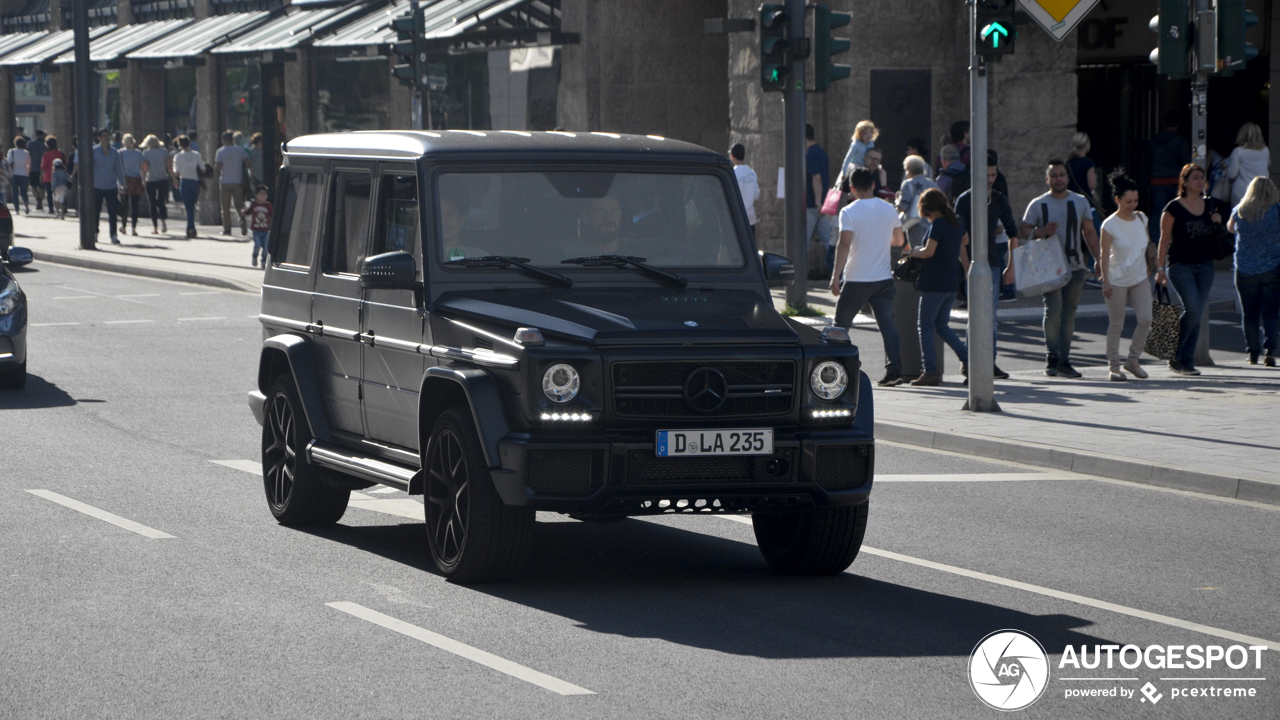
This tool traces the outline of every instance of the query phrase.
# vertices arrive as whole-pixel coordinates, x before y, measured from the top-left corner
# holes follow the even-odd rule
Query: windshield
[[[440,255],[444,263],[489,255],[528,258],[531,264],[569,269],[562,261],[586,256],[619,255],[641,258],[652,266],[742,268],[743,256],[723,185],[718,176],[701,174],[582,172],[504,172],[500,173],[446,173],[439,178]]]

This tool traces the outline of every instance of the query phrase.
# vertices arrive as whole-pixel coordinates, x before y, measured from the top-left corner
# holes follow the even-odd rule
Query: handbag
[[[1015,284],[1017,293],[1024,297],[1040,295],[1062,288],[1070,281],[1071,275],[1067,268],[1066,257],[1060,242],[1055,237],[1038,240],[1032,239],[1018,245],[1012,252],[1012,259],[1015,271]]]
[[[839,211],[843,195],[842,191],[837,187],[832,187],[826,195],[820,211],[821,215],[833,216],[837,215]]]
[[[905,256],[899,258],[892,267],[892,274],[895,279],[914,284],[919,279],[924,261],[920,258],[909,256]]]
[[[1212,228],[1212,233],[1206,242],[1210,242],[1209,253],[1213,260],[1222,260],[1234,254],[1235,250],[1235,235],[1228,230],[1224,223],[1213,223]],[[1210,214],[1215,211],[1228,216],[1230,211],[1223,213],[1221,208],[1210,206]],[[1211,200],[1206,199],[1206,203],[1218,204]]]
[[[126,176],[125,191],[127,196],[140,196],[144,194],[145,190],[143,181],[141,177]]]
[[[1167,287],[1156,283],[1152,307],[1152,324],[1144,346],[1145,352],[1159,359],[1168,360],[1174,357],[1178,345],[1180,326],[1181,309],[1172,305]]]

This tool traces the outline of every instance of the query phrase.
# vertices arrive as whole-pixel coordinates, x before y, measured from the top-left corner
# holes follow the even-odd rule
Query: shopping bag
[[[838,215],[843,194],[839,188],[833,188],[828,191],[820,211],[822,215],[833,216]]]
[[[1143,348],[1148,354],[1163,360],[1170,360],[1175,354],[1179,338],[1181,309],[1171,304],[1168,288],[1157,283],[1153,303],[1152,325]]]
[[[1032,239],[1021,243],[1013,250],[1016,290],[1020,296],[1026,297],[1044,294],[1065,286],[1070,280],[1071,274],[1067,267],[1066,258],[1060,242],[1054,237],[1040,240]]]

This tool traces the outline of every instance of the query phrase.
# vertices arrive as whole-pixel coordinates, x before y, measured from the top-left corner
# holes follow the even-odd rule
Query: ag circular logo
[[[979,699],[989,707],[1002,711],[1015,711],[1030,706],[1043,695],[1049,681],[1049,662],[1047,654],[1038,641],[1028,634],[1017,630],[1001,630],[989,634],[978,643],[970,656],[968,670],[971,687]]]

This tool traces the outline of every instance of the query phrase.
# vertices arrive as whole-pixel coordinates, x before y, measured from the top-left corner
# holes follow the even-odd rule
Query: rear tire
[[[752,519],[758,547],[770,567],[777,572],[793,575],[829,575],[841,573],[853,563],[861,547],[866,527],[869,502],[854,506],[820,509],[798,512],[753,514]]]
[[[274,517],[282,524],[289,526],[329,525],[336,522],[343,516],[350,497],[350,491],[338,488],[327,482],[322,469],[307,462],[304,451],[311,438],[292,375],[285,373],[276,378],[271,387],[265,408],[262,441],[262,461],[264,486],[269,507]]]
[[[22,364],[16,368],[0,372],[0,389],[20,389],[25,387],[27,377],[26,364],[25,359]]]
[[[534,530],[535,516],[533,511],[506,506],[496,492],[469,409],[465,406],[455,406],[441,415],[435,424],[424,454],[424,510],[429,549],[439,571],[449,580],[459,583],[499,582],[514,578],[525,568]]]

